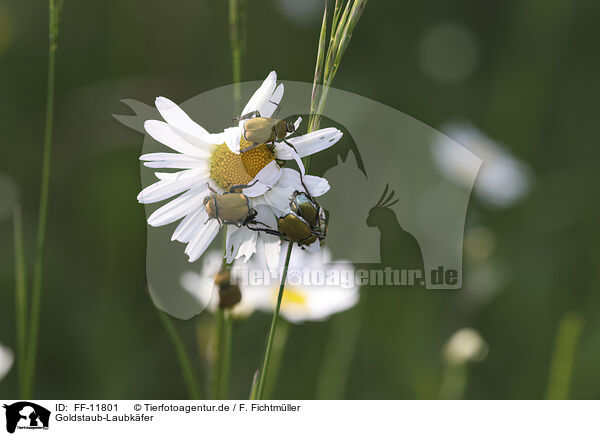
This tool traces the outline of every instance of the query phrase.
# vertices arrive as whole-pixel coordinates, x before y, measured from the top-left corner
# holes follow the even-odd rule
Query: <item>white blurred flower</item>
[[[11,368],[14,361],[14,357],[13,353],[9,348],[5,347],[0,344],[0,381],[4,378]]]
[[[220,194],[233,185],[252,185],[242,191],[250,199],[250,204],[259,214],[256,219],[269,225],[275,225],[275,218],[268,213],[270,207],[275,206],[279,209],[285,209],[289,202],[289,196],[285,201],[273,193],[279,187],[286,191],[303,190],[298,171],[280,168],[276,160],[297,160],[303,172],[303,167],[299,158],[311,155],[332,146],[341,138],[342,134],[337,128],[327,128],[285,139],[296,149],[297,154],[284,142],[275,143],[273,151],[263,144],[243,153],[240,149],[245,120],[217,134],[211,134],[195,122],[175,103],[163,97],[157,97],[156,107],[166,122],[155,120],[146,120],[144,127],[150,136],[177,153],[149,153],[139,157],[148,168],[178,169],[176,172],[156,172],[157,181],[140,192],[138,202],[146,204],[155,203],[180,195],[155,211],[148,219],[150,226],[163,226],[182,219],[171,238],[187,244],[185,251],[191,262],[197,260],[204,252],[222,227],[216,219],[209,219],[203,201],[210,192],[210,188]],[[227,226],[227,247],[228,263],[243,256],[246,261],[256,251],[257,241],[264,245],[269,264],[273,266],[278,259],[280,239],[276,236],[250,230],[246,227]],[[282,99],[284,88],[276,83],[277,76],[273,70],[242,110],[242,116],[256,110],[264,117],[271,117]],[[317,176],[305,176],[304,183],[313,196],[320,196],[330,188],[327,181]],[[292,188],[287,186],[291,180],[298,182]]]
[[[477,331],[471,328],[462,328],[453,334],[446,343],[443,349],[443,356],[449,364],[460,365],[473,361],[481,361],[487,356],[488,350],[488,345]]]
[[[439,136],[432,148],[433,157],[440,171],[450,180],[469,188],[472,174],[477,171],[479,163],[476,159],[469,159],[448,137],[464,147],[477,156],[483,161],[473,188],[474,194],[482,200],[496,207],[509,207],[527,195],[531,184],[531,171],[527,165],[515,157],[501,144],[488,137],[478,129],[468,123],[454,123],[443,126],[441,130],[449,137]]]
[[[200,307],[208,309],[210,313],[215,313],[219,304],[219,290],[215,283],[215,279],[221,268],[223,257],[220,251],[213,250],[206,253],[203,259],[202,268],[200,273],[190,271],[184,272],[180,278],[180,283],[183,289],[190,293],[197,301]],[[242,294],[242,300],[230,309],[234,317],[239,318],[243,318],[248,316],[255,310],[256,304],[253,293]]]
[[[301,279],[308,272],[317,271],[319,276],[341,278],[354,276],[354,270],[351,264],[344,261],[331,262],[331,256],[328,250],[314,253],[295,248],[291,256],[283,299],[280,310],[281,316],[291,322],[316,321],[324,320],[336,313],[350,309],[358,302],[359,296],[358,288],[354,284],[354,279],[344,283],[328,284],[317,279],[317,283],[303,283]],[[231,309],[234,316],[239,318],[248,316],[255,310],[272,312],[275,307],[287,244],[284,243],[277,272],[270,272],[260,251],[247,264],[236,260],[231,269],[232,283],[238,283],[241,291],[241,301]],[[218,251],[211,251],[205,255],[201,273],[187,272],[181,276],[181,286],[196,298],[199,304],[214,313],[217,309],[219,300],[218,289],[215,285],[215,278],[221,267],[222,257]],[[254,272],[258,274],[260,280],[267,281],[260,284],[249,284],[245,279]]]
[[[354,276],[354,269],[351,263],[344,261],[332,261],[330,251],[325,247],[322,252],[311,252],[295,248],[292,252],[280,311],[280,315],[287,320],[294,323],[325,320],[333,314],[347,310],[354,306],[359,301],[359,291],[353,280],[343,280]],[[252,295],[252,299],[260,310],[271,312],[275,309],[283,266],[287,249],[287,242],[282,247],[278,271],[271,277],[271,281],[267,284],[241,284],[242,296]],[[261,271],[267,274],[267,267],[262,256],[255,256],[244,267],[251,275],[251,271]],[[241,275],[241,268],[236,269],[235,264],[232,274]]]

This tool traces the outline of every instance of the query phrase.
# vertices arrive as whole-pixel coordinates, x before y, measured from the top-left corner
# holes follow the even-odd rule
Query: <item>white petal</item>
[[[270,118],[274,113],[277,109],[280,103],[284,93],[284,84],[279,84],[275,90],[265,103],[257,109],[263,117]]]
[[[269,270],[275,270],[279,263],[280,250],[281,246],[281,241],[279,237],[264,232],[260,232],[260,237],[263,248],[262,252],[265,258],[267,266]],[[276,217],[272,208],[266,205],[258,205],[254,207],[257,212],[256,221],[260,223],[259,226],[263,226],[273,229],[277,229],[277,222]]]
[[[279,237],[261,232],[260,236],[263,244],[263,250],[267,266],[270,271],[275,271],[279,265],[279,261],[281,246],[281,241]]]
[[[185,252],[189,257],[189,262],[192,262],[198,259],[204,252],[216,236],[220,228],[220,226],[217,220],[210,220],[191,241],[187,246]]]
[[[213,139],[218,139],[220,144],[225,143],[229,149],[231,151],[236,154],[240,154],[240,141],[242,134],[242,129],[236,126],[227,128],[220,135],[215,137],[213,134]]]
[[[343,133],[334,127],[322,129],[303,135],[286,139],[286,141],[293,145],[300,157],[305,157],[313,154],[328,148],[335,144],[342,137]],[[275,149],[275,154],[278,159],[289,160],[294,158],[287,147],[282,147],[282,143],[277,143]]]
[[[178,172],[164,180],[161,180],[147,187],[139,193],[137,198],[140,203],[152,203],[169,198],[189,189],[194,186],[203,184],[208,182],[208,178],[201,170],[193,169]]]
[[[303,119],[301,118],[303,117],[298,117],[294,123],[294,127],[296,131],[297,131]],[[286,136],[293,134],[293,132],[289,132]]]
[[[210,156],[209,151],[203,148],[193,144],[187,141],[180,135],[168,124],[164,122],[156,120],[147,120],[144,124],[145,129],[149,135],[159,142],[169,147],[178,152],[191,156],[203,158],[206,158]]]
[[[320,251],[320,241],[317,239],[311,244],[307,246],[302,246],[310,253],[315,253],[319,251]]]
[[[301,173],[303,175],[306,173],[304,164],[301,159],[301,158],[297,152],[293,148],[288,145],[284,143],[278,145],[281,149],[283,145],[283,147],[287,147],[287,153],[289,153],[296,162]]]
[[[274,161],[272,161],[259,171],[255,178],[249,183],[250,187],[244,189],[243,192],[247,197],[256,197],[262,195],[275,185],[281,176],[282,172],[278,164]]]
[[[250,229],[244,226],[240,228],[237,233],[241,233],[240,238],[241,242],[237,253],[235,257],[237,259],[244,257],[244,262],[248,260],[256,251],[256,244],[258,236],[258,232]]]
[[[177,240],[184,243],[190,242],[193,237],[200,231],[208,220],[208,215],[204,207],[199,207],[197,211],[187,216],[179,223],[172,236],[171,240]]]
[[[199,159],[186,155],[178,153],[150,153],[140,156],[140,161],[145,161],[144,166],[151,168],[169,168],[186,169],[197,168],[208,169],[208,159]]]
[[[229,264],[243,255],[247,255],[246,260],[256,251],[256,242],[257,232],[251,230],[246,227],[239,228],[230,224],[227,229],[226,248],[226,262]]]
[[[203,207],[202,201],[209,191],[201,187],[190,190],[153,212],[148,219],[148,224],[154,227],[165,225],[176,221],[199,208],[199,207]]]
[[[158,97],[155,102],[157,108],[163,118],[171,125],[187,133],[201,138],[209,134],[207,131],[191,119],[179,106],[170,100],[164,97]]]
[[[267,77],[262,84],[249,100],[248,102],[242,111],[241,115],[247,114],[255,110],[259,110],[269,99],[272,95],[276,87],[276,82],[277,76],[275,71],[271,71]]]
[[[265,193],[263,197],[266,203],[271,207],[276,210],[277,216],[283,216],[285,212],[289,207],[290,200],[294,190],[288,190],[275,187]]]
[[[304,184],[309,191],[308,193],[313,197],[317,197],[322,195],[329,191],[330,187],[329,182],[325,179],[317,176],[307,175],[303,177]]]
[[[180,276],[180,283],[181,287],[193,296],[203,308],[208,306],[211,300],[214,286],[214,277],[210,277],[198,274],[197,272],[187,271]]]

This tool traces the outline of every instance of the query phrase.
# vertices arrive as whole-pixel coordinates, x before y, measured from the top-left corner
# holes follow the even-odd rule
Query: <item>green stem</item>
[[[220,399],[221,391],[221,387],[220,387],[222,379],[221,375],[223,354],[222,354],[224,335],[224,329],[225,321],[224,312],[220,307],[215,314],[216,317],[215,332],[213,347],[213,358],[211,372],[211,399]]]
[[[224,313],[223,333],[222,340],[221,357],[222,355],[221,362],[219,392],[220,392],[219,399],[227,399],[229,392],[229,382],[231,358],[232,344],[233,317],[230,311],[223,311]]]
[[[564,400],[569,399],[570,387],[575,353],[577,344],[583,323],[581,317],[575,313],[567,313],[561,320],[558,329],[552,360],[550,366],[550,373],[546,398]]]
[[[22,231],[22,221],[21,212],[19,207],[15,207],[14,214],[14,240],[15,262],[15,304],[16,322],[17,344],[17,361],[20,395],[24,397],[26,366],[26,349],[27,327],[27,296],[26,273],[26,268],[24,256],[24,245]]]
[[[53,0],[49,0],[49,49],[45,130],[43,152],[40,200],[33,280],[29,333],[27,352],[27,367],[23,392],[23,399],[31,398],[34,383],[41,300],[44,252],[46,236],[46,231],[50,174],[51,152],[54,111],[55,76],[55,60],[57,48],[58,26],[60,11],[62,2],[57,3]]]
[[[458,400],[463,398],[467,380],[467,367],[465,363],[459,364],[454,364],[446,362],[444,367],[442,379],[440,386],[439,398],[445,400]]]
[[[229,23],[233,81],[234,85],[233,91],[234,99],[234,113],[239,114],[241,109],[240,105],[241,99],[241,85],[240,85],[242,74],[241,75],[242,62],[245,46],[245,32],[246,10],[246,0],[229,0]]]
[[[279,317],[279,313],[281,305],[289,263],[293,246],[293,244],[289,243],[285,260],[275,309],[272,318],[271,325],[264,356],[262,369],[260,375],[256,398],[259,400],[263,399],[265,384],[267,377],[275,333]]]
[[[282,319],[279,323],[275,336],[270,365],[270,371],[268,379],[266,381],[264,399],[271,399],[279,374],[283,360],[284,353],[290,329],[290,323]]]
[[[191,361],[181,338],[168,315],[159,309],[157,309],[159,315],[172,342],[176,352],[184,380],[188,393],[190,399],[195,400],[200,399],[199,392],[192,368]]]

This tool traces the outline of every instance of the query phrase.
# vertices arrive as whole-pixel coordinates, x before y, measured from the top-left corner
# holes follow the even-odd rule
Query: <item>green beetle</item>
[[[270,234],[276,235],[286,240],[298,243],[300,247],[313,244],[316,240],[323,241],[325,238],[327,230],[327,220],[325,212],[317,202],[307,194],[303,192],[296,191],[290,202],[289,211],[277,220],[278,230],[274,230],[265,228],[258,228],[248,227],[253,230],[264,231]]]
[[[217,219],[220,224],[231,224],[239,227],[253,222],[257,214],[256,210],[250,207],[250,202],[248,197],[239,191],[251,185],[232,185],[228,191],[222,194],[218,194],[214,189],[209,186],[211,194],[205,197],[203,202],[207,212],[209,219]]]
[[[244,130],[243,135],[244,139],[253,144],[239,151],[246,152],[262,144],[270,143],[272,148],[275,141],[282,141],[289,145],[293,148],[293,146],[285,140],[287,134],[295,132],[295,127],[294,123],[274,118],[266,118],[261,116],[259,111],[254,111],[235,119],[236,121],[247,120],[244,126]]]

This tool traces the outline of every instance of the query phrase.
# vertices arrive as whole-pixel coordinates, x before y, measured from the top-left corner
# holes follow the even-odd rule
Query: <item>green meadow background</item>
[[[370,0],[335,79],[335,86],[383,102],[437,128],[456,118],[470,121],[530,167],[533,185],[526,199],[507,209],[494,209],[472,198],[466,224],[488,227],[496,244],[486,261],[495,272],[488,294],[475,288],[454,292],[434,292],[421,289],[363,288],[361,305],[328,321],[292,326],[274,398],[315,399],[318,377],[329,340],[353,348],[344,389],[327,386],[327,380],[318,388],[338,399],[437,399],[443,368],[440,348],[453,332],[466,325],[478,330],[490,346],[486,360],[470,365],[465,399],[528,399],[545,398],[558,324],[568,312],[578,315],[584,324],[574,353],[570,399],[600,399],[600,232],[599,135],[600,59],[598,55],[600,7],[593,0],[454,0],[396,1]],[[55,127],[37,379],[35,398],[184,399],[187,395],[173,347],[146,292],[145,257],[146,227],[143,207],[135,200],[140,188],[139,161],[143,136],[119,124],[110,114],[130,114],[118,100],[128,97],[151,104],[159,94],[178,102],[231,81],[227,1],[142,0],[64,1],[57,56]],[[27,262],[31,273],[37,221],[47,73],[47,3],[39,0],[0,0],[0,178],[0,343],[15,350],[13,222],[12,209],[16,202],[22,206]],[[272,68],[284,80],[312,81],[322,7],[321,1],[266,0],[249,2],[246,58],[243,63],[243,80],[262,80]],[[270,315],[255,313],[248,321],[235,324],[230,397],[247,398],[253,372],[259,365],[270,320]],[[197,352],[197,329],[205,331],[211,317],[203,314],[198,321],[174,321],[190,351],[202,388],[206,387],[206,362]],[[16,368],[0,384],[0,397],[18,397]],[[430,36],[446,25],[458,26],[465,37],[454,42]],[[465,258],[465,280],[476,268]],[[430,59],[439,75],[432,74],[423,58]],[[466,72],[456,65],[470,65]]]

